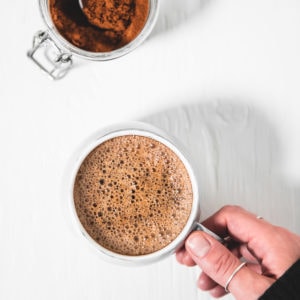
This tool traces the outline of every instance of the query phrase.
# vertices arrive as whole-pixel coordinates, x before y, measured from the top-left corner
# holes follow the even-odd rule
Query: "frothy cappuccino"
[[[80,221],[88,234],[100,245],[114,252],[131,256],[143,255],[155,252],[167,246],[181,233],[189,218],[192,209],[193,199],[192,184],[185,166],[178,156],[167,146],[149,137],[138,135],[124,135],[109,139],[98,146],[87,156],[81,165],[76,176],[73,192],[76,211]]]

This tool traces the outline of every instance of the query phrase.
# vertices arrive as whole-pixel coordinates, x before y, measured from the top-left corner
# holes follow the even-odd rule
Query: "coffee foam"
[[[111,251],[125,255],[143,255],[157,251],[165,247],[175,239],[183,229],[190,215],[193,200],[192,185],[187,171],[184,165],[177,155],[165,145],[151,138],[137,135],[125,135],[108,140],[96,147],[86,158],[81,165],[76,177],[73,191],[75,207],[80,221],[87,232],[97,243]]]

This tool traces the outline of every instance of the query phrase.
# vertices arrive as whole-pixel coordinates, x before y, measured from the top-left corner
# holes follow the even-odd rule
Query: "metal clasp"
[[[72,54],[63,52],[56,44],[53,40],[49,35],[47,31],[40,31],[36,33],[33,39],[33,44],[32,48],[27,53],[28,57],[32,59],[40,68],[43,71],[48,74],[51,78],[55,80],[60,79],[64,77],[73,64],[72,59]]]

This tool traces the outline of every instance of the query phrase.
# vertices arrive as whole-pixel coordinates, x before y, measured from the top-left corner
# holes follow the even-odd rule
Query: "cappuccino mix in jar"
[[[47,73],[54,79],[59,79],[63,77],[72,65],[72,56],[75,55],[85,59],[100,61],[104,61],[114,59],[127,54],[141,44],[150,34],[155,24],[158,13],[158,4],[159,0],[39,0],[41,12],[48,29],[44,31],[40,31],[34,36],[32,49],[29,50],[27,54],[41,69]]]
[[[149,0],[49,0],[50,11],[52,20],[56,28],[63,37],[75,46],[84,50],[94,52],[108,52],[120,48],[134,40],[142,30],[146,23],[149,12]]]
[[[111,138],[105,141],[92,150],[83,161],[79,168],[74,182],[73,195],[76,213],[84,229],[93,240],[103,247],[115,253],[128,256],[135,256],[146,255],[160,250],[164,248],[176,239],[188,222],[191,213],[193,202],[193,191],[189,174],[184,164],[177,154],[164,144],[150,137],[139,135],[132,135],[128,134]]]

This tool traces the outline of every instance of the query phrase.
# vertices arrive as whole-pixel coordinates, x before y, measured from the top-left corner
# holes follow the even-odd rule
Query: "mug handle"
[[[33,62],[37,64],[41,70],[48,74],[51,78],[55,80],[60,79],[65,76],[71,67],[73,63],[72,58],[72,54],[63,52],[56,44],[50,36],[47,31],[38,31],[35,35],[33,39],[33,44],[31,49],[27,53],[28,57],[33,60]]]
[[[204,226],[200,223],[196,222],[195,225],[194,231],[195,230],[197,230],[202,231],[208,234],[219,242],[223,244],[227,243],[227,239],[226,238],[224,239],[219,236]]]

